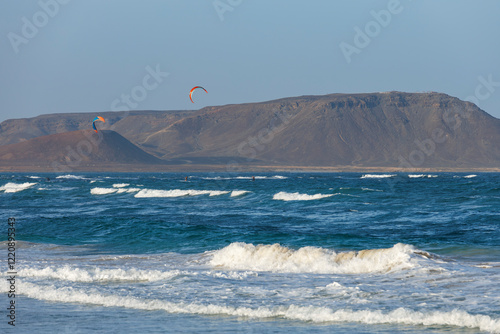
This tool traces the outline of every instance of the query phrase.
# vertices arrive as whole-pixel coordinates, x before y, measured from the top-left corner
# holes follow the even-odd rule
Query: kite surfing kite
[[[97,134],[97,132],[98,132],[96,127],[95,124],[96,121],[100,121],[105,122],[104,118],[100,116],[97,116],[93,121],[93,125],[92,123],[93,128]]]
[[[192,95],[194,91],[194,90],[199,88],[204,90],[207,94],[208,93],[203,87],[199,86],[197,86],[193,87],[190,91],[189,96],[192,103],[194,103],[193,98],[192,100]]]

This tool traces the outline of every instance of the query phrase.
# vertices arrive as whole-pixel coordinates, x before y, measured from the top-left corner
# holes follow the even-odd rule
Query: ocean
[[[245,173],[156,173],[0,174],[0,261],[4,278],[0,284],[0,333],[14,333],[291,333],[500,333],[500,173],[393,173]]]

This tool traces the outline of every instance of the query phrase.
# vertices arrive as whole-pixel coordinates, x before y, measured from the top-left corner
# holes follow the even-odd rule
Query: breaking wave
[[[14,193],[22,191],[27,189],[38,183],[31,183],[27,182],[20,184],[10,182],[0,187],[0,191],[4,191],[4,193]]]
[[[165,197],[166,198],[171,198],[189,196],[197,196],[202,195],[217,196],[230,193],[229,191],[207,190],[180,190],[182,189],[166,190],[142,189],[134,196],[137,198],[157,198],[155,197],[161,198]]]
[[[90,192],[93,195],[103,195],[112,194],[117,193],[115,194],[128,193],[132,193],[137,192],[141,190],[140,188],[105,188],[97,187],[91,189]]]
[[[234,190],[232,191],[230,196],[233,197],[241,196],[250,192],[251,191],[239,190]]]
[[[371,249],[358,251],[342,252],[338,253],[329,249],[314,247],[305,247],[295,250],[277,244],[269,245],[256,245],[240,242],[236,242],[214,252],[210,263],[213,267],[234,270],[268,271],[273,272],[308,273],[356,274],[365,273],[386,272],[410,269],[419,266],[415,248],[412,246],[399,243],[388,249]],[[424,252],[417,253],[425,256]]]
[[[70,179],[81,180],[86,179],[85,177],[76,175],[69,174],[65,175],[57,176],[56,179]]]
[[[333,194],[317,194],[311,195],[305,194],[301,194],[297,192],[295,193],[280,192],[275,194],[274,193],[273,199],[275,200],[290,201],[305,201],[316,200],[325,198],[333,196]]]

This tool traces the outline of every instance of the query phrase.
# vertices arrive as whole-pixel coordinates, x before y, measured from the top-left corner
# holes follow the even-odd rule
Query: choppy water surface
[[[500,174],[470,174],[448,173],[419,174],[283,173],[246,175],[202,174],[183,175],[179,174],[0,174],[1,242],[4,259],[3,271],[7,276],[7,217],[16,218],[16,300],[17,308],[16,327],[9,326],[5,317],[0,323],[0,330],[24,333],[115,331],[122,333],[151,332],[243,332],[430,333],[500,333]],[[0,307],[5,309],[9,302],[7,281],[2,279]]]

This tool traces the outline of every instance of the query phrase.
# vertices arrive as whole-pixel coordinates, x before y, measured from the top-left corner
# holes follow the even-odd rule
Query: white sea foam
[[[214,252],[210,263],[213,267],[234,270],[269,271],[274,272],[311,273],[338,273],[351,274],[385,272],[410,269],[418,266],[418,261],[413,257],[415,250],[411,245],[397,244],[391,248],[385,249],[371,249],[359,251],[343,252],[337,253],[333,250],[315,247],[305,247],[295,250],[277,244],[256,246],[252,244],[237,242],[229,245],[224,248]]]
[[[396,174],[365,174],[361,176],[361,179],[370,178],[388,178],[396,176]]]
[[[170,313],[213,315],[224,315],[254,318],[280,318],[318,323],[329,322],[347,322],[371,324],[399,324],[423,326],[449,326],[473,328],[494,333],[500,333],[500,319],[496,319],[486,315],[473,315],[467,312],[459,310],[445,311],[417,311],[405,308],[400,308],[387,312],[379,310],[366,310],[334,309],[326,307],[290,305],[286,305],[274,307],[264,306],[257,308],[229,306],[225,305],[172,302],[156,299],[147,299],[130,296],[103,294],[72,288],[56,288],[52,286],[43,286],[18,280],[19,291],[28,297],[46,301],[97,305],[107,307],[120,307],[143,310],[161,310]]]
[[[116,194],[127,193],[131,193],[138,192],[142,189],[138,188],[116,188],[118,187],[112,188],[107,188],[95,187],[97,188],[92,188],[90,192],[94,195],[104,195],[116,193]]]
[[[121,183],[117,184],[113,184],[112,187],[115,188],[123,188],[128,186],[131,184],[125,183]]]
[[[248,278],[250,276],[254,277],[258,277],[258,273],[257,272],[249,271],[243,271],[245,272],[239,271],[212,271],[205,273],[213,277],[226,279],[237,280],[244,280]]]
[[[180,190],[182,189],[166,190],[142,189],[134,196],[137,198],[171,198],[189,196],[197,196],[202,195],[217,196],[229,193],[229,191],[207,190]]]
[[[374,189],[362,187],[361,189],[364,191],[368,191],[379,192],[383,192],[383,190]]]
[[[251,180],[255,178],[256,180],[275,179],[279,180],[282,179],[286,179],[289,177],[278,175],[274,175],[276,176],[245,176],[225,177],[218,176],[214,177],[202,177],[202,179],[207,180]]]
[[[453,178],[474,178],[478,176],[474,174],[472,174],[470,175],[463,176],[459,175],[454,175]]]
[[[247,193],[249,193],[249,191],[241,190],[233,190],[231,193],[230,197],[235,197],[243,195]]]
[[[103,188],[98,187],[90,189],[92,190],[89,192],[94,195],[103,195],[110,194],[114,193],[118,191],[118,189],[114,188]]]
[[[40,179],[42,177],[38,176],[28,176],[28,178],[36,179]]]
[[[0,191],[4,191],[6,193],[14,193],[22,191],[27,189],[38,183],[30,183],[28,182],[20,184],[10,182],[0,187]]]
[[[81,180],[85,179],[85,177],[76,175],[68,174],[67,175],[57,176],[56,179],[70,179]]]
[[[437,177],[437,175],[427,174],[409,174],[408,177],[411,178],[423,178],[427,177],[428,178],[432,178]]]
[[[119,269],[102,269],[98,267],[88,268],[73,268],[69,266],[62,266],[64,267],[53,268],[49,267],[42,269],[37,269],[31,268],[19,270],[18,275],[21,277],[27,277],[46,278],[77,282],[102,282],[125,281],[156,281],[170,279],[181,274],[180,270],[162,271],[157,270]]]
[[[305,201],[316,200],[325,198],[333,196],[333,194],[317,194],[311,195],[305,194],[301,194],[297,192],[295,193],[280,192],[275,194],[274,193],[273,199],[275,200],[292,201]]]

